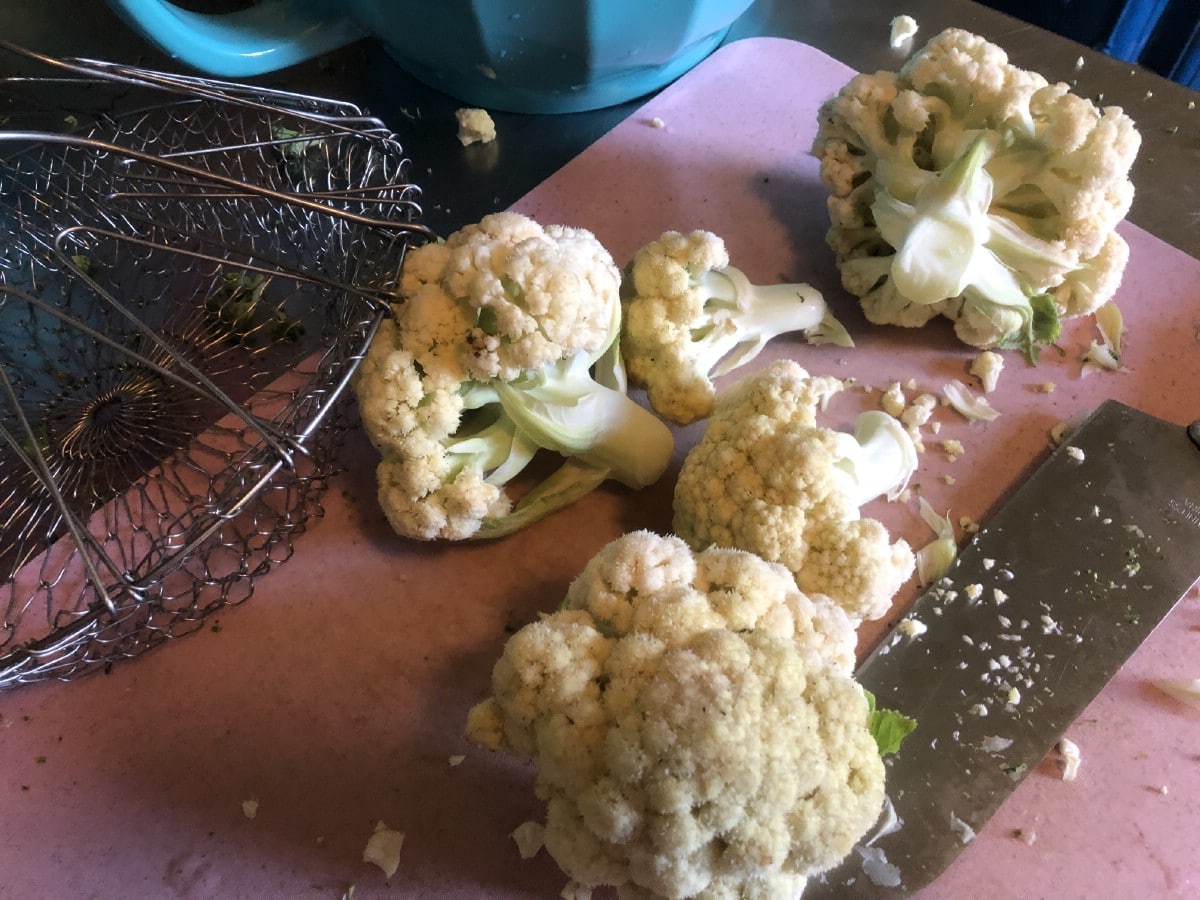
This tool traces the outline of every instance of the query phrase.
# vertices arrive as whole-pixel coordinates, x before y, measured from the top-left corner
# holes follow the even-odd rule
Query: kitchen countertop
[[[532,616],[593,551],[598,537],[637,524],[663,526],[665,487],[656,486],[633,511],[618,492],[600,492],[530,538],[554,556],[511,559],[503,546],[415,547],[396,542],[371,502],[371,452],[359,435],[348,442],[349,473],[327,495],[325,513],[299,541],[296,558],[261,580],[252,601],[221,614],[210,630],[78,685],[44,684],[0,695],[1,871],[0,898],[14,884],[25,897],[308,897],[335,900],[354,882],[357,897],[553,897],[561,881],[546,858],[517,862],[504,830],[537,810],[523,765],[468,748],[460,741],[463,700],[483,693],[499,635]],[[1188,852],[1169,853],[1193,831],[1197,718],[1149,690],[1151,677],[1186,674],[1200,610],[1194,593],[1071,731],[1085,749],[1085,775],[1073,785],[1046,774],[1030,779],[929,898],[1033,896],[1005,883],[1034,884],[1059,897],[1188,896],[1198,872]],[[859,70],[899,64],[884,40],[889,19],[901,10],[917,17],[924,37],[951,23],[977,31],[1007,46],[1015,60],[1127,107],[1147,138],[1137,169],[1138,199],[1126,232],[1136,251],[1126,289],[1148,304],[1127,314],[1135,340],[1129,376],[1113,382],[1116,390],[1178,420],[1200,375],[1192,345],[1158,310],[1195,307],[1200,235],[1194,192],[1200,111],[1186,109],[1195,93],[969,3],[860,4],[849,6],[762,2],[735,26],[731,41],[769,35],[800,40]],[[494,209],[512,206],[562,219],[578,208],[619,258],[642,238],[620,224],[674,213],[707,227],[705,197],[674,177],[670,210],[646,207],[646,192],[627,187],[599,210],[581,190],[657,139],[705,132],[685,117],[687,94],[659,95],[667,129],[651,132],[631,117],[644,100],[596,113],[549,117],[496,115],[502,139],[495,154],[465,153],[455,138],[452,113],[460,104],[408,79],[372,44],[362,44],[260,80],[273,85],[356,100],[385,119],[404,139],[425,192],[428,223],[443,234]],[[1026,404],[1023,413],[970,432],[981,453],[951,469],[927,458],[928,469],[960,474],[955,511],[984,517],[1004,485],[1020,474],[1023,451],[1037,444],[1044,426],[1094,398],[1104,384],[1059,361],[1052,377],[1013,367],[1005,399]],[[34,49],[171,67],[97,3],[0,1],[0,35]],[[791,211],[738,241],[740,258],[753,273],[791,271],[820,258],[823,290],[834,286],[817,224]],[[914,374],[925,385],[958,371],[967,356],[951,342],[876,335],[863,336],[864,353],[851,359],[847,372]],[[408,832],[401,869],[389,885],[358,857],[375,816]],[[704,190],[726,214],[751,214],[771,197],[708,181]],[[1130,849],[1102,859],[1072,850],[1103,834],[1102,846]],[[985,471],[997,481],[966,494],[967,474]],[[1042,395],[1034,381],[1062,375],[1059,391]],[[789,149],[775,140],[767,166],[780,166]],[[1033,847],[1011,838],[1018,826],[1039,835]],[[430,614],[445,607],[459,617],[453,629]],[[435,580],[454,571],[453,599]],[[393,577],[405,603],[379,587]],[[355,610],[343,624],[337,609],[353,598]],[[1063,344],[1086,340],[1083,322]],[[242,800],[259,803],[254,819],[240,807]],[[1154,361],[1161,348],[1175,360],[1176,366]],[[900,529],[915,521],[888,510]]]

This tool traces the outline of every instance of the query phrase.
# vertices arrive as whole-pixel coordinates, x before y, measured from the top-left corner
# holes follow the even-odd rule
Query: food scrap
[[[378,821],[372,834],[367,843],[362,856],[363,861],[378,866],[389,880],[399,867],[399,857],[405,837],[404,833],[389,829],[383,821]]]
[[[476,143],[488,144],[496,139],[497,132],[494,121],[486,109],[479,108],[460,108],[455,112],[458,128],[457,135],[460,142],[464,147]]]

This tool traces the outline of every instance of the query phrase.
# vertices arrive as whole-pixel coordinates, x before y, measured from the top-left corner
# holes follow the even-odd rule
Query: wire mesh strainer
[[[351,105],[317,98],[82,59],[55,60],[0,42],[0,70],[25,72],[0,81],[0,317],[0,688],[92,672],[198,627],[213,611],[248,598],[255,579],[288,556],[336,463],[338,439],[347,422],[348,381],[383,316],[409,242],[427,237],[400,143],[386,127]]]

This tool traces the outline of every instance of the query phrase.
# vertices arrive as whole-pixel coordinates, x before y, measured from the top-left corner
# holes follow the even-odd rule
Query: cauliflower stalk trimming
[[[857,75],[821,107],[813,152],[820,160],[821,179],[830,190],[828,243],[835,251],[844,287],[858,297],[869,321],[919,327],[938,315],[950,318],[961,341],[980,348],[1018,348],[1034,359],[1039,346],[1057,339],[1061,318],[1092,313],[1114,295],[1123,275],[1129,248],[1115,230],[1128,211],[1135,193],[1128,174],[1141,142],[1132,120],[1118,106],[1100,109],[1068,88],[1010,64],[1004,50],[969,32],[949,28],[931,40],[898,71]]]
[[[620,326],[619,272],[607,251],[588,230],[555,225],[545,227],[517,213],[494,213],[439,242],[426,244],[408,252],[392,316],[382,323],[356,376],[355,387],[364,429],[381,456],[377,471],[379,501],[393,528],[402,535],[420,539],[490,538],[510,534],[572,503],[609,478],[638,489],[658,480],[669,462],[674,439],[666,425],[626,395],[617,349]],[[541,450],[553,451],[566,458],[556,470],[514,500],[508,489]]]
[[[898,590],[911,575],[915,565],[913,551],[904,540],[893,541],[880,521],[860,515],[860,507],[878,496],[898,497],[918,465],[914,443],[902,424],[880,409],[860,414],[853,434],[818,425],[817,415],[844,384],[829,376],[811,376],[793,360],[779,360],[722,391],[701,438],[685,459],[675,488],[673,530],[696,550],[712,545],[742,549],[786,566],[805,593],[828,595],[857,620],[878,618],[888,610]]]
[[[473,741],[534,759],[537,793],[546,803],[545,847],[574,882],[591,887],[614,885],[623,900],[658,898],[796,897],[810,877],[838,863],[875,822],[883,803],[884,769],[871,725],[870,703],[851,675],[856,636],[847,612],[824,596],[801,593],[787,569],[739,550],[712,548],[693,553],[680,538],[640,532],[624,535],[602,549],[570,587],[560,610],[522,628],[507,643],[493,671],[492,695],[470,711],[467,730]]]
[[[732,265],[724,241],[712,232],[697,230],[686,234],[670,230],[636,252],[621,286],[624,311],[621,346],[631,382],[646,389],[651,407],[667,420],[684,426],[710,413],[716,392],[712,379],[730,372],[753,360],[770,340],[784,333],[801,332],[811,344],[830,343],[848,347],[854,345],[844,327],[833,317],[820,293],[807,284],[753,285],[742,271]]]

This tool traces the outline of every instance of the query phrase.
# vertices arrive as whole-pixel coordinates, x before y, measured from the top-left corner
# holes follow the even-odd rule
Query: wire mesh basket
[[[47,679],[69,679],[99,670],[199,627],[214,611],[249,597],[256,579],[287,558],[337,464],[337,446],[350,418],[348,382],[384,315],[409,242],[428,238],[400,142],[384,125],[347,103],[82,59],[52,59],[0,42],[0,71],[22,72],[0,80],[0,418],[0,689]]]

